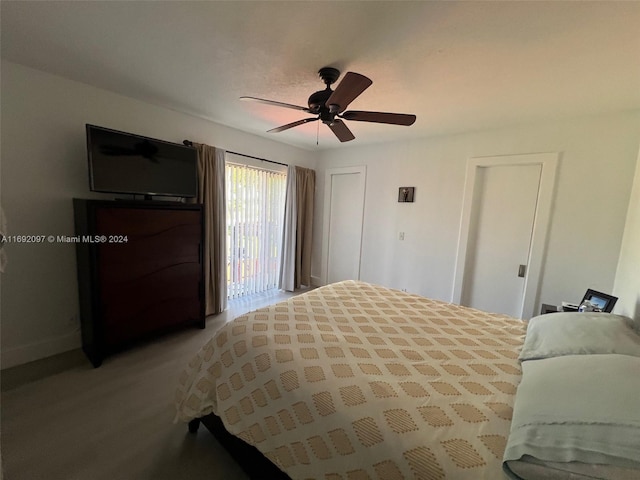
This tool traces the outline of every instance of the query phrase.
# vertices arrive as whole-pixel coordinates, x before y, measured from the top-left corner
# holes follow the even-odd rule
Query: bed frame
[[[212,413],[206,416],[192,420],[188,424],[189,433],[196,434],[201,423],[207,428],[227,451],[249,477],[252,480],[291,480],[291,478],[283,472],[269,460],[261,454],[259,450],[229,433],[225,428],[220,418]]]

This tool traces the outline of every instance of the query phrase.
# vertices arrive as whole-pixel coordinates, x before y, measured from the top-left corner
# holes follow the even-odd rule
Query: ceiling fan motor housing
[[[325,105],[326,101],[327,101],[333,92],[328,85],[325,90],[318,91],[314,93],[309,97],[308,102],[309,109],[311,113],[318,114],[322,114],[325,110],[329,113],[329,109]]]
[[[334,91],[327,87],[328,89],[316,92],[309,97],[308,104],[310,113],[319,115],[319,119],[324,123],[328,125],[332,125],[338,112],[339,108],[337,105],[331,105],[327,106],[326,102]]]
[[[331,97],[333,91],[330,87],[330,85],[336,82],[340,75],[340,70],[330,67],[323,67],[317,72],[326,85],[326,89],[314,93],[309,97],[308,102],[309,109],[312,114],[319,114],[321,122],[329,125],[334,122],[337,109],[332,109],[326,105],[327,100]]]

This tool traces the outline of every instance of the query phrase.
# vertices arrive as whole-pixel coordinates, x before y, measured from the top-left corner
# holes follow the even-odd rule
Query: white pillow
[[[640,357],[640,337],[633,328],[633,322],[629,317],[607,313],[558,312],[534,317],[529,322],[523,347],[519,357],[520,361],[554,357],[566,355],[595,354],[620,354]]]

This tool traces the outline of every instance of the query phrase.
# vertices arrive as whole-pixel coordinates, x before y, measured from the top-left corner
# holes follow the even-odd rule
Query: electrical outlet
[[[399,240],[404,241],[405,239],[405,232],[399,232]]]

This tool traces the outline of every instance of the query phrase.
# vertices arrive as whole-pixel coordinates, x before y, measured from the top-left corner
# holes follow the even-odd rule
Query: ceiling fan
[[[276,133],[311,122],[320,120],[329,127],[341,142],[352,141],[355,137],[342,120],[371,122],[398,125],[410,126],[416,121],[416,115],[406,114],[352,110],[345,111],[348,105],[373,83],[370,79],[360,74],[352,72],[347,72],[334,91],[329,87],[340,77],[340,71],[331,67],[324,67],[319,70],[318,74],[326,85],[325,89],[313,93],[308,100],[308,108],[296,105],[249,96],[240,97],[241,100],[255,101],[260,103],[303,111],[318,116],[303,119],[269,130],[268,133]]]

